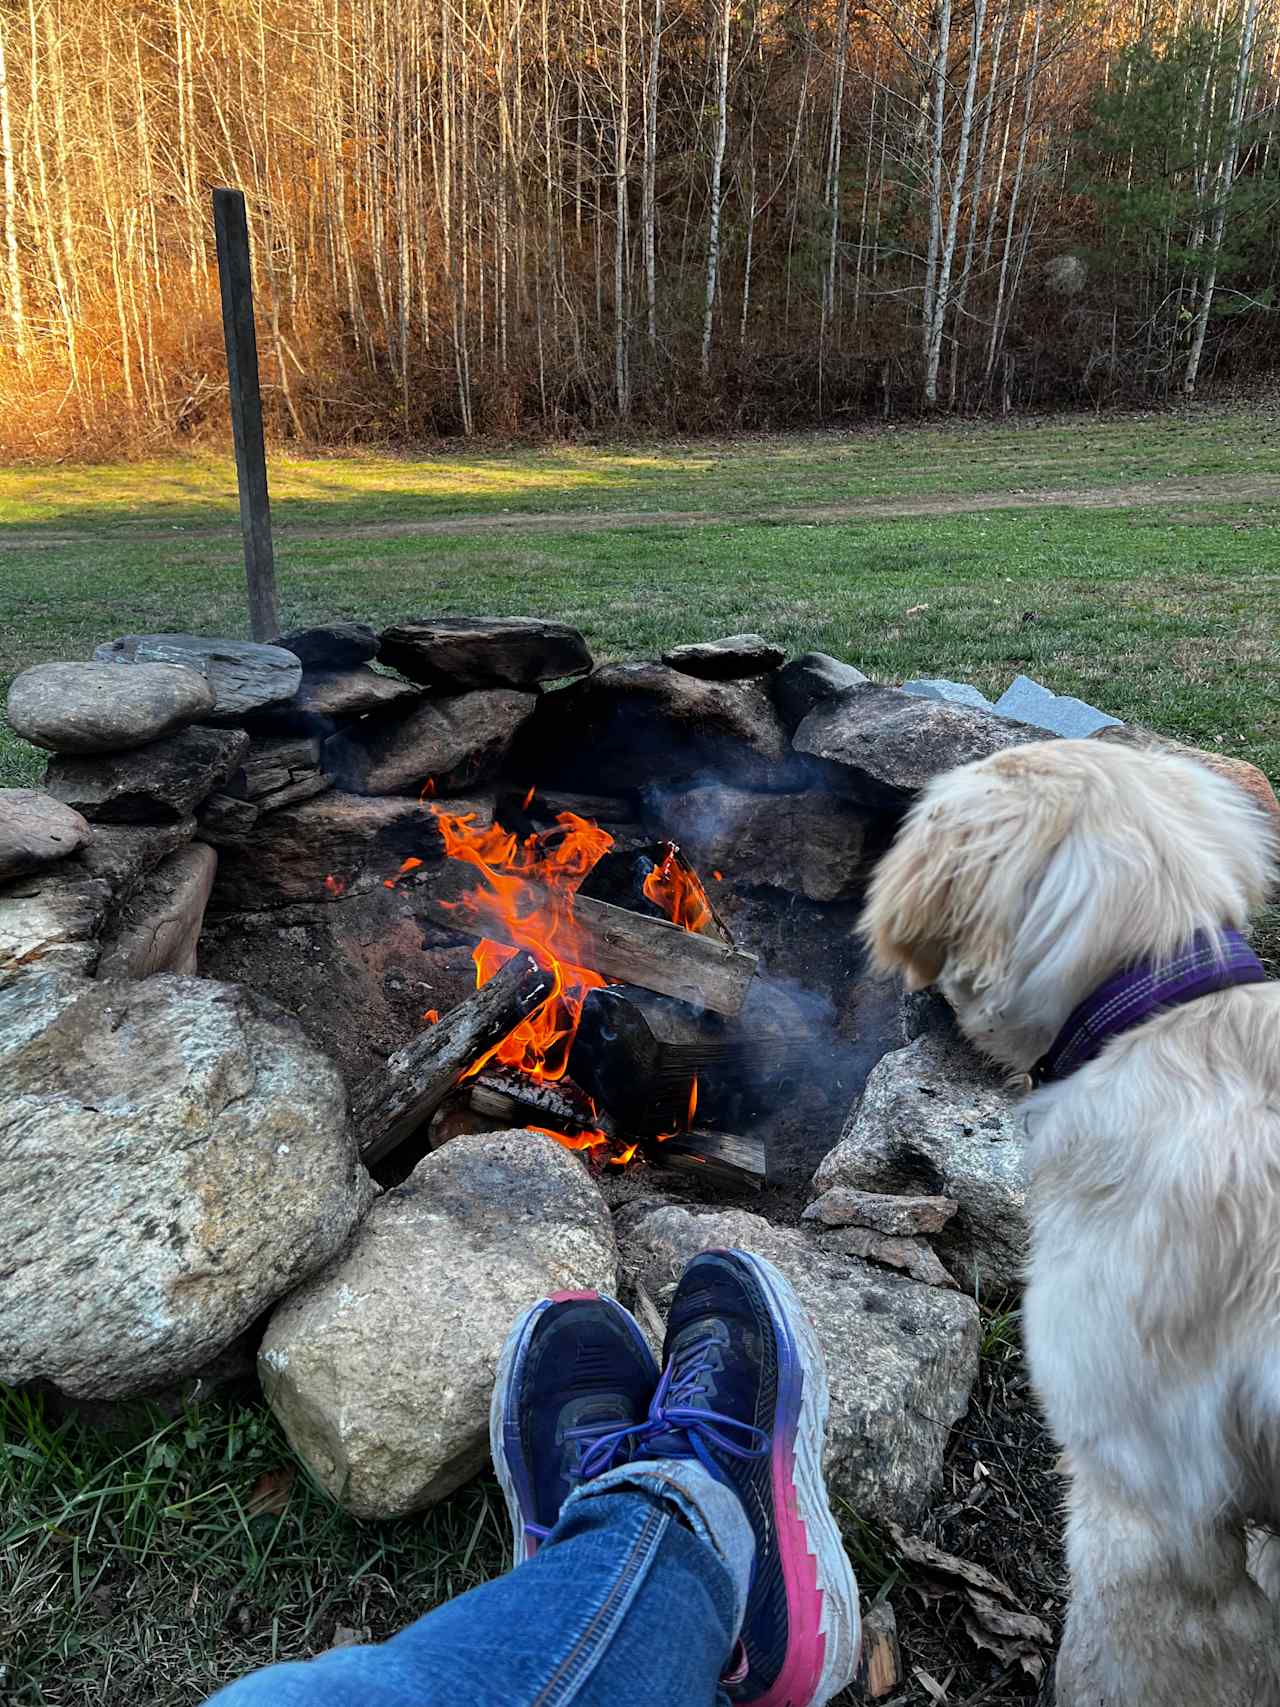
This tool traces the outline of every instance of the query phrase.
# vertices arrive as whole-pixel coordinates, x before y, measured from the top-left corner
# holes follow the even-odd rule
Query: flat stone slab
[[[290,698],[250,715],[245,721],[252,732],[296,732],[326,736],[367,713],[383,713],[398,707],[407,710],[423,697],[420,688],[362,666],[339,669],[305,671],[298,691]]]
[[[356,1517],[382,1519],[421,1510],[448,1495],[488,1463],[490,1399],[501,1349],[519,1313],[545,1294],[588,1289],[616,1290],[616,1253],[608,1209],[580,1159],[550,1139],[523,1130],[459,1137],[421,1162],[408,1179],[379,1198],[347,1251],[287,1299],[271,1317],[258,1358],[264,1393],[293,1446],[323,1488]]]
[[[195,830],[195,820],[188,818],[168,825],[144,828],[96,826],[92,840],[73,855],[46,870],[15,877],[0,890],[0,981],[27,967],[92,974],[99,960],[99,937],[116,910],[126,904],[157,863],[190,840]]]
[[[45,785],[49,793],[95,823],[170,822],[184,818],[235,771],[249,748],[249,735],[242,730],[193,726],[131,751],[95,756],[54,755],[47,769]]]
[[[427,862],[443,860],[443,844],[434,819],[412,796],[367,797],[336,791],[258,818],[236,846],[223,846],[213,900],[216,912],[250,911],[294,901],[323,903],[340,900],[354,890],[377,886],[394,877],[404,859],[411,857]],[[476,824],[486,826],[493,822],[493,801],[482,795],[441,801],[450,812],[475,815]],[[474,872],[458,864],[458,872],[465,872],[474,887]]]
[[[900,1270],[925,1285],[954,1288],[956,1283],[929,1244],[920,1237],[888,1235],[863,1226],[849,1226],[828,1233],[821,1243],[824,1250],[837,1250],[874,1263]]]
[[[952,681],[944,678],[918,678],[902,683],[902,691],[923,698],[933,699],[945,703],[970,706],[988,712],[994,712],[997,708],[990,700],[971,684]]]
[[[409,621],[389,627],[380,637],[379,659],[412,680],[446,692],[488,687],[531,688],[544,681],[580,675],[592,669],[592,659],[582,633],[567,624],[527,617],[499,618],[437,617]]]
[[[917,697],[899,689],[868,683],[819,704],[804,720],[794,736],[795,749],[825,762],[832,779],[871,804],[905,804],[935,777],[952,768],[1043,737],[1042,733],[976,708]]]
[[[822,903],[854,895],[864,877],[868,814],[851,801],[813,790],[785,793],[762,793],[709,785],[655,796],[650,817],[656,829],[676,841],[705,879],[716,869],[729,878],[781,888]]]
[[[146,978],[165,971],[195,976],[197,969],[197,950],[204,914],[217,866],[217,852],[204,842],[195,842],[166,857],[147,877],[104,938],[97,970],[98,978]]]
[[[816,1192],[830,1197],[835,1187],[866,1193],[943,1196],[957,1204],[956,1212],[934,1236],[937,1249],[961,1287],[991,1300],[1020,1290],[1027,1251],[1025,1137],[1019,1097],[962,1040],[938,1033],[922,1035],[905,1048],[886,1054],[873,1069],[838,1142],[819,1166],[813,1182]]]
[[[234,722],[265,705],[294,696],[301,682],[302,664],[293,653],[274,645],[176,633],[126,636],[97,646],[93,657],[107,663],[132,664],[155,662],[184,665],[204,675],[214,695],[214,708],[203,717],[208,722]]]
[[[328,670],[350,668],[374,658],[378,651],[378,637],[370,625],[357,622],[339,622],[293,630],[276,638],[271,644],[294,654],[306,670]]]
[[[851,664],[817,651],[804,654],[790,661],[775,673],[769,685],[774,702],[788,731],[793,732],[816,705],[870,679]]]
[[[709,680],[728,680],[758,676],[773,670],[783,662],[786,651],[757,634],[745,632],[710,641],[680,645],[661,653],[663,663],[684,673]]]
[[[494,778],[501,769],[519,729],[533,713],[538,701],[534,694],[501,688],[474,691],[450,697],[422,699],[406,716],[370,719],[331,737],[324,745],[322,758],[325,771],[345,791],[373,795],[420,794],[429,780],[440,795],[468,789]]]
[[[1040,730],[1066,738],[1085,738],[1105,727],[1120,725],[1121,721],[1075,697],[1057,695],[1030,677],[1019,675],[996,703],[995,710],[1002,716],[1028,724]]]
[[[201,670],[166,662],[151,663],[126,675],[99,661],[38,664],[21,673],[10,686],[7,704],[7,720],[19,735],[44,750],[74,754],[93,754],[134,748],[211,714],[215,697]]]
[[[0,883],[17,876],[42,870],[72,855],[92,839],[93,830],[83,816],[41,790],[21,789],[0,789]]]
[[[835,1186],[810,1204],[802,1214],[805,1220],[817,1220],[830,1227],[859,1226],[892,1236],[908,1236],[937,1232],[955,1215],[958,1205],[954,1200],[936,1195],[892,1195]]]
[[[0,1193],[5,1205],[5,1262],[0,1272],[0,1379],[13,1384],[44,1381],[73,1396],[116,1398],[165,1388],[218,1355],[267,1308],[342,1248],[371,1200],[374,1188],[356,1158],[341,1075],[281,1009],[241,987],[165,974],[135,982],[100,982],[33,971],[0,988]]]
[[[742,1247],[773,1262],[791,1283],[814,1326],[827,1364],[831,1408],[823,1461],[829,1488],[863,1517],[912,1523],[931,1502],[941,1481],[942,1459],[950,1428],[966,1409],[977,1374],[978,1312],[972,1298],[874,1268],[855,1257],[828,1249],[804,1230],[776,1228],[757,1215],[741,1210],[706,1211],[642,1201],[622,1209],[615,1220],[624,1275],[640,1283],[661,1312],[669,1303],[685,1263],[706,1247]]]

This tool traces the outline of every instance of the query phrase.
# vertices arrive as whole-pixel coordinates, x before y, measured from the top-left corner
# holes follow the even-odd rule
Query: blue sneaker
[[[658,1369],[637,1322],[616,1300],[592,1291],[557,1293],[530,1307],[510,1332],[499,1363],[490,1411],[491,1452],[512,1523],[512,1566],[532,1557],[557,1520],[561,1508],[572,1489],[631,1454],[658,1380]]]
[[[686,1267],[669,1313],[665,1368],[651,1404],[641,1456],[694,1458],[739,1495],[754,1532],[757,1553],[736,1663],[721,1681],[731,1701],[756,1707],[820,1707],[852,1680],[860,1652],[860,1622],[856,1582],[829,1504],[820,1464],[829,1402],[825,1364],[810,1322],[789,1282],[768,1262],[744,1251],[710,1249]]]

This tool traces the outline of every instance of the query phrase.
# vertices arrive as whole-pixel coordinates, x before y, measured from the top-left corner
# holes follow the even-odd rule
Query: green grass
[[[1280,476],[1280,421],[1267,413],[1205,409],[1186,415],[1052,417],[1044,420],[773,435],[734,440],[529,449],[466,448],[423,459],[370,455],[272,456],[273,519],[282,528],[422,521],[454,516],[530,512],[711,509],[727,516],[780,507],[858,499],[1086,488],[1183,476]],[[0,526],[52,532],[171,532],[176,528],[235,527],[235,475],[230,457],[203,455],[102,466],[0,469]]]
[[[421,1612],[504,1569],[509,1541],[505,1508],[495,1484],[477,1482],[425,1517],[370,1525],[348,1518],[304,1479],[270,1414],[257,1408],[191,1411],[175,1421],[141,1416],[121,1433],[105,1433],[76,1421],[50,1422],[39,1401],[0,1389],[0,1698],[10,1707],[187,1707],[244,1672],[280,1658],[306,1658],[329,1647],[343,1629],[381,1640]]]

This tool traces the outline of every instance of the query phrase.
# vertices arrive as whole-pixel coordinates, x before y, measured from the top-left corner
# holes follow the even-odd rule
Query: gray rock
[[[695,866],[705,873],[718,868],[730,879],[775,886],[823,903],[855,894],[865,873],[864,849],[868,826],[867,813],[850,801],[812,789],[788,793],[756,793],[709,784],[673,793],[654,795],[649,817],[661,833],[677,841]]]
[[[1119,727],[1121,721],[1074,697],[1058,695],[1025,675],[1019,675],[996,703],[995,710],[1002,716],[1031,726],[1041,731],[1069,738],[1085,738],[1106,727]]]
[[[920,678],[902,683],[902,691],[919,697],[931,699],[945,703],[970,706],[986,712],[992,712],[997,709],[988,698],[970,684],[956,682],[943,678]]]
[[[217,912],[252,910],[296,901],[323,902],[336,900],[357,890],[379,885],[394,874],[407,856],[436,862],[443,859],[443,844],[434,818],[410,797],[370,798],[337,791],[259,818],[236,846],[224,846],[213,898]],[[493,822],[492,801],[481,797],[442,801],[452,813],[474,813],[480,826]]]
[[[256,736],[252,740],[240,766],[227,781],[223,792],[236,798],[254,801],[270,796],[306,777],[314,776],[319,769],[321,742],[317,737],[293,736]]]
[[[527,617],[508,618],[437,617],[406,622],[387,629],[380,638],[379,659],[413,681],[448,692],[495,686],[530,689],[541,682],[579,675],[591,670],[592,658],[580,631],[562,623]]]
[[[500,769],[520,728],[531,716],[537,703],[536,695],[500,688],[465,693],[454,697],[424,699],[404,718],[371,718],[333,736],[323,745],[323,768],[341,789],[365,795],[420,795],[428,779],[441,794],[467,789],[492,779]]]
[[[193,818],[170,825],[145,828],[98,826],[91,841],[75,854],[46,871],[15,878],[0,893],[0,981],[29,966],[92,974],[99,959],[98,938],[115,910],[127,903],[155,864],[190,840],[196,828]]]
[[[668,1305],[684,1265],[705,1247],[745,1247],[775,1264],[791,1282],[813,1322],[827,1362],[832,1400],[824,1463],[830,1490],[865,1518],[911,1523],[926,1508],[940,1481],[942,1457],[950,1427],[966,1408],[977,1374],[978,1314],[972,1299],[871,1268],[856,1258],[827,1250],[802,1231],[775,1227],[746,1211],[693,1212],[681,1207],[636,1203],[619,1212],[617,1226],[623,1269],[662,1309]]]
[[[195,976],[197,969],[197,948],[206,905],[212,888],[218,858],[212,846],[197,841],[165,858],[146,878],[104,936],[97,971],[98,978],[145,978],[165,971]]]
[[[987,1299],[1009,1294],[1020,1286],[1026,1254],[1024,1139],[1019,1100],[963,1041],[937,1034],[922,1036],[905,1048],[884,1056],[872,1071],[839,1141],[818,1168],[813,1185],[822,1194],[837,1186],[879,1193],[915,1193],[946,1196],[959,1204],[956,1214],[936,1236],[937,1248],[961,1286]]]
[[[216,847],[239,847],[244,845],[260,816],[260,809],[256,802],[231,796],[224,793],[213,793],[198,808],[197,819],[202,839]]]
[[[92,828],[81,815],[38,789],[0,789],[0,882],[24,874],[44,869],[74,854],[92,838]]]
[[[73,754],[93,754],[135,748],[211,714],[215,698],[201,672],[169,663],[152,663],[126,676],[105,663],[68,662],[37,665],[21,673],[9,687],[7,719],[18,734],[42,749]]]
[[[584,681],[543,695],[520,740],[513,763],[516,773],[552,786],[609,791],[624,782],[628,788],[671,787],[678,781],[713,776],[724,783],[773,789],[798,788],[808,776],[808,768],[794,756],[765,684],[758,680],[710,682],[653,662],[603,665]]]
[[[974,708],[917,697],[894,688],[868,683],[822,703],[806,717],[793,738],[796,749],[824,762],[831,780],[872,804],[903,805],[936,776],[954,767],[1041,738],[1022,725]]]
[[[887,1235],[867,1227],[849,1226],[830,1233],[821,1241],[824,1251],[837,1251],[902,1271],[923,1284],[954,1289],[956,1283],[928,1243],[921,1238]]]
[[[773,670],[784,661],[785,651],[756,633],[742,633],[710,641],[680,645],[662,653],[662,662],[686,674],[710,680],[730,680],[758,676]]]
[[[270,644],[295,654],[305,670],[333,670],[354,667],[376,657],[378,650],[378,639],[374,630],[366,624],[355,622],[338,622],[294,630],[275,639]]]
[[[859,1226],[895,1237],[937,1232],[954,1216],[958,1207],[955,1201],[942,1196],[920,1195],[892,1195],[835,1187],[810,1203],[803,1213],[803,1218],[817,1220],[828,1226]]]
[[[49,1383],[74,1396],[119,1397],[168,1386],[218,1355],[267,1307],[341,1249],[374,1192],[356,1159],[341,1076],[279,1008],[243,988],[166,974],[134,983],[99,983],[27,971],[0,991],[0,1187],[6,1214],[6,1261],[0,1273],[0,1380]]]
[[[477,1472],[487,1461],[489,1403],[500,1350],[518,1314],[546,1293],[587,1288],[615,1289],[616,1254],[608,1210],[580,1159],[550,1140],[523,1130],[459,1137],[421,1162],[407,1180],[378,1200],[348,1250],[275,1310],[262,1344],[259,1363],[264,1389],[294,1448],[326,1491],[358,1518],[387,1518],[422,1509],[444,1497]]]
[[[90,756],[55,755],[49,762],[45,782],[48,792],[93,822],[127,824],[176,821],[184,818],[236,770],[248,750],[249,738],[245,731],[194,726],[127,752]]]
[[[816,705],[870,679],[853,666],[821,652],[809,652],[784,665],[772,678],[770,686],[774,702],[789,733],[793,732]]]
[[[397,707],[406,711],[422,697],[420,688],[363,666],[329,670],[309,670],[304,672],[299,689],[290,700],[278,703],[246,717],[247,726],[255,733],[300,733],[326,735],[370,712],[386,713]]]
[[[203,721],[219,723],[237,722],[246,714],[276,701],[288,699],[298,690],[303,668],[295,654],[278,646],[185,634],[130,635],[98,646],[93,657],[107,663],[132,664],[155,662],[184,665],[203,674],[216,699],[212,713],[203,714]]]

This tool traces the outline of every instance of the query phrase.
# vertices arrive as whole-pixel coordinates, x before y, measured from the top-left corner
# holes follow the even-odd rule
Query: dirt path
[[[277,521],[275,531],[281,541],[334,539],[346,536],[375,537],[466,535],[478,533],[577,533],[671,527],[855,523],[1050,508],[1097,510],[1200,504],[1212,499],[1280,503],[1280,477],[1211,475],[1131,482],[1096,488],[1061,488],[952,495],[865,497],[835,503],[765,507],[728,511],[710,509],[529,512],[519,511],[365,523],[348,521],[297,526]],[[21,530],[0,532],[0,550],[69,546],[102,536],[95,530],[61,534]],[[114,539],[136,536],[153,539],[173,531],[185,540],[239,537],[235,526],[210,528],[157,524],[139,528],[113,527],[101,531]]]

